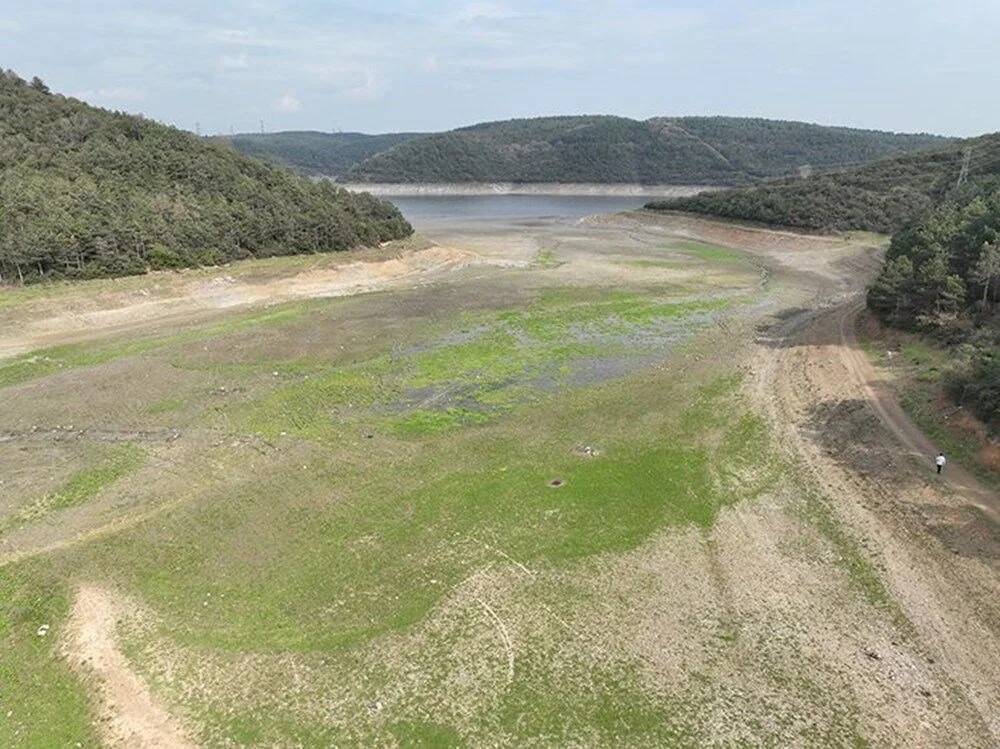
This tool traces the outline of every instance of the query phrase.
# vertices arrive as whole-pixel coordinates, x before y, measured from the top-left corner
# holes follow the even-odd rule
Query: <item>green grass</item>
[[[309,301],[283,305],[267,310],[235,315],[222,321],[171,334],[80,344],[63,345],[37,350],[0,362],[0,388],[7,387],[72,369],[95,366],[175,345],[209,340],[265,326],[284,325],[297,321],[322,304],[323,302]]]
[[[454,407],[443,410],[415,410],[402,417],[395,419],[391,425],[391,429],[397,434],[404,436],[432,435],[458,427],[485,423],[491,419],[487,413]]]
[[[299,378],[244,407],[236,420],[249,430],[273,438],[288,435],[328,443],[342,439],[344,430],[360,420],[402,435],[416,436],[433,434],[458,426],[485,423],[537,398],[539,388],[530,383],[540,380],[558,384],[572,374],[574,363],[585,358],[640,355],[648,352],[628,336],[647,334],[655,341],[663,326],[684,325],[691,317],[718,312],[732,303],[728,300],[666,300],[634,293],[563,290],[546,292],[524,309],[466,315],[460,325],[473,336],[456,342],[430,340],[410,354],[379,354],[367,360],[335,368],[324,368],[320,362],[303,363],[294,369],[274,366]],[[699,323],[691,323],[691,333]]]
[[[558,267],[563,264],[557,257],[552,249],[547,248],[538,251],[535,258],[534,263],[535,267],[543,269],[552,269]]]
[[[143,449],[133,443],[123,443],[103,452],[94,460],[93,464],[75,473],[58,489],[41,497],[13,515],[4,523],[0,523],[0,530],[5,530],[39,520],[54,512],[83,504],[94,498],[103,490],[138,469],[144,462],[146,455]]]
[[[513,745],[565,746],[570,745],[695,747],[699,745],[691,728],[691,711],[667,698],[652,696],[641,687],[635,669],[595,663],[582,663],[572,670],[587,673],[586,684],[568,682],[543,659],[538,662],[524,663],[518,679],[507,689],[499,706],[497,720],[501,725],[510,726]],[[553,652],[549,658],[559,658]]]
[[[177,398],[166,398],[150,404],[147,408],[145,412],[151,415],[160,415],[168,413],[172,413],[183,410],[186,405],[184,400]]]
[[[701,261],[719,263],[731,263],[746,264],[748,260],[745,254],[721,246],[695,241],[682,241],[672,241],[667,247],[668,251],[675,252],[694,257]]]
[[[113,571],[113,586],[129,590],[164,618],[161,634],[184,652],[208,651],[227,657],[249,652],[295,654],[351,668],[365,652],[390,638],[413,632],[476,571],[497,558],[482,541],[533,568],[572,571],[592,559],[633,550],[659,531],[673,527],[711,528],[722,508],[765,492],[780,475],[762,422],[744,409],[739,376],[727,374],[702,387],[660,376],[644,376],[556,394],[533,406],[517,408],[503,421],[422,432],[420,450],[403,449],[408,435],[379,434],[356,449],[324,449],[271,466],[263,475],[233,484],[187,508],[75,552],[73,566],[92,579],[95,570]],[[530,651],[518,655],[517,678],[494,709],[478,714],[483,740],[509,734],[515,742],[542,735],[554,741],[614,744],[636,736],[651,744],[691,743],[681,706],[647,693],[627,662],[555,664],[550,657],[532,658]],[[270,711],[241,710],[212,717],[212,705],[197,716],[215,738],[266,745],[286,736],[304,744],[399,740],[414,746],[447,744],[458,737],[446,722],[429,721],[416,702],[413,712],[393,711],[394,722],[356,734]],[[570,447],[597,440],[602,454],[592,459],[575,455]],[[369,676],[365,688],[376,694],[379,677]],[[558,608],[560,588],[544,599]],[[547,484],[555,476],[566,482],[556,490]]]
[[[760,421],[741,411],[735,378],[724,378],[687,399],[679,393],[645,390],[630,407],[643,414],[650,398],[689,404],[659,426],[607,439],[601,459],[581,460],[563,443],[621,400],[636,397],[625,383],[571,392],[545,402],[546,419],[558,418],[563,426],[535,422],[528,410],[515,412],[528,431],[513,437],[506,423],[477,424],[473,431],[450,422],[452,413],[414,426],[427,443],[409,459],[387,433],[363,444],[385,458],[314,463],[281,469],[201,505],[167,536],[184,538],[197,527],[198,544],[142,542],[134,549],[123,539],[102,544],[101,556],[138,558],[137,563],[122,572],[146,597],[168,609],[200,611],[199,617],[178,622],[178,636],[188,643],[238,650],[253,646],[311,650],[350,647],[421,620],[446,591],[465,576],[476,559],[457,560],[451,550],[455,542],[488,534],[516,557],[548,564],[567,564],[594,554],[630,550],[661,528],[679,525],[711,526],[721,507],[764,490],[776,474],[765,460],[752,478],[743,473],[766,450],[767,436]],[[279,554],[281,564],[259,566],[230,545],[254,534],[280,506],[283,536],[270,539],[268,555]],[[309,613],[315,601],[344,598],[335,612],[318,621]],[[376,547],[361,556],[351,551],[354,538],[377,538]],[[219,605],[207,613],[199,607],[210,589]],[[558,476],[567,483],[553,490],[547,482]],[[582,442],[594,438],[584,433],[575,437]],[[450,428],[440,432],[438,418]]]
[[[88,701],[83,685],[71,672],[59,652],[60,626],[68,613],[68,599],[64,579],[44,571],[39,565],[21,565],[0,568],[0,747],[49,747],[98,746],[91,723]],[[46,624],[51,627],[45,636],[38,636],[39,627]]]

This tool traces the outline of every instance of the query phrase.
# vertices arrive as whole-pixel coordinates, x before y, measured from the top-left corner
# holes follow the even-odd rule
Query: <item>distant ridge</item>
[[[271,158],[311,174],[321,173],[350,182],[377,183],[461,183],[476,182],[642,184],[739,186],[809,170],[822,170],[864,163],[945,143],[948,139],[926,134],[910,135],[764,119],[724,117],[661,117],[643,121],[611,116],[567,116],[488,122],[437,134],[384,136],[334,135],[283,133],[255,136],[236,136],[231,142],[243,152]],[[327,169],[316,167],[325,161]]]
[[[306,175],[321,175],[335,178],[344,176],[357,164],[374,155],[421,135],[417,133],[399,133],[375,135],[360,133],[328,133],[313,131],[284,131],[273,133],[248,133],[229,136],[216,136],[218,140],[229,143],[245,155],[268,159]]]

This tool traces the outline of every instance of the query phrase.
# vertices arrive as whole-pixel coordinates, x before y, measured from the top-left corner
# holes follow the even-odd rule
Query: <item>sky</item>
[[[701,2],[561,0],[411,0],[340,2],[313,0],[163,0],[157,3],[132,0],[0,0],[0,66],[44,79],[52,89],[104,107],[135,112],[203,134],[298,129],[378,132],[443,130],[482,121],[554,114],[614,114],[641,119],[663,115],[726,115],[767,117],[890,130],[965,136],[1000,130],[1000,0],[840,0],[836,2],[705,0]]]

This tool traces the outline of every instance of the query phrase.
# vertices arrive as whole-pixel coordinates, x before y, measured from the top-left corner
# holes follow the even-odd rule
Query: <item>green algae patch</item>
[[[287,435],[329,443],[360,422],[377,425],[396,435],[418,437],[460,427],[483,424],[566,386],[576,373],[586,383],[588,367],[608,379],[616,374],[600,374],[602,361],[626,362],[619,369],[637,368],[651,356],[660,356],[671,340],[697,329],[707,316],[731,305],[728,299],[666,299],[635,293],[567,289],[543,292],[536,301],[524,309],[467,315],[460,327],[407,349],[378,355],[370,359],[330,369],[315,361],[296,370],[274,364],[275,369],[294,379],[243,408],[237,420],[249,430],[272,438]]]

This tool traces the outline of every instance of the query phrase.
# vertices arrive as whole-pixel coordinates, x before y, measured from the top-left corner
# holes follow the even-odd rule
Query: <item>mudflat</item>
[[[672,215],[629,213],[588,217],[433,221],[413,240],[358,254],[288,258],[134,278],[0,292],[0,624],[11,646],[0,653],[0,743],[7,745],[499,745],[808,745],[995,746],[1000,735],[1000,537],[997,492],[955,463],[940,479],[931,472],[932,447],[883,387],[853,334],[861,292],[881,253],[881,238],[869,235],[814,236]]]

